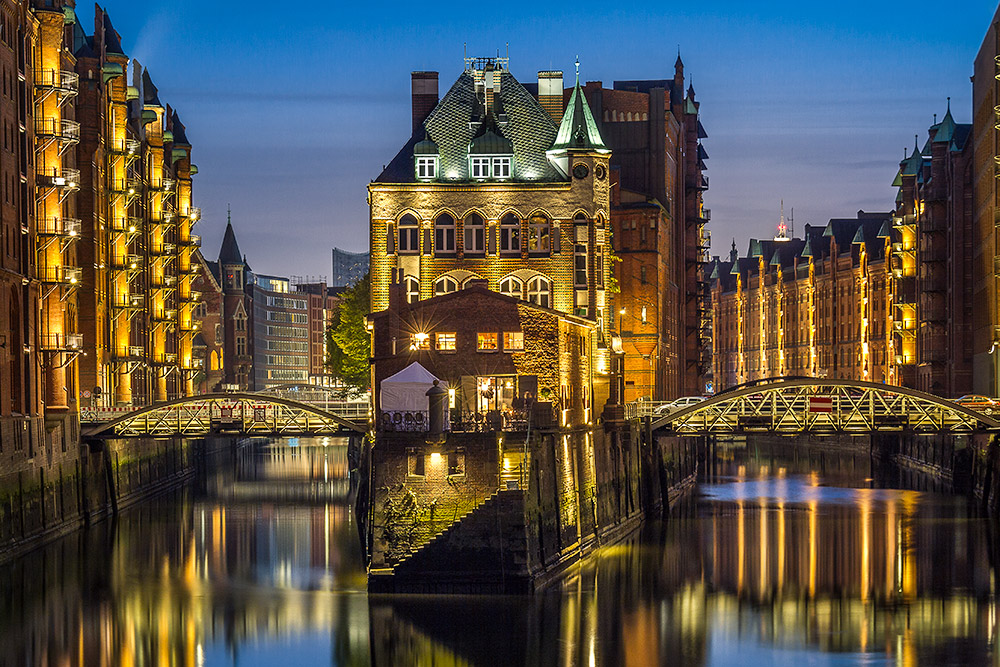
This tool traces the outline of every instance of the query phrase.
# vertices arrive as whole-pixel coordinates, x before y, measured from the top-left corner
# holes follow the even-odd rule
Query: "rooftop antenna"
[[[788,223],[788,237],[794,237],[794,207],[792,207]]]
[[[231,204],[227,203],[227,222],[230,226],[231,224]]]
[[[788,239],[786,220],[784,215],[783,202],[783,198],[781,201],[781,210],[779,222],[776,236],[774,238],[775,241],[787,241]]]
[[[579,57],[577,54],[575,63],[576,75],[576,82],[578,86],[579,84],[579,74],[580,64]]]

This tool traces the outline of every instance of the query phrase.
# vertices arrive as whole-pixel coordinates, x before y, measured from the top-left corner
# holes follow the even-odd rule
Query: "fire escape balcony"
[[[114,200],[121,198],[125,198],[126,204],[138,196],[142,188],[142,182],[137,178],[129,176],[125,178],[110,179],[108,187]]]
[[[189,207],[186,216],[189,220],[193,222],[197,222],[201,217],[201,207]]]
[[[52,168],[38,169],[36,173],[36,185],[40,189],[39,198],[44,199],[54,190],[59,190],[59,202],[61,203],[70,195],[80,189],[80,173],[78,169],[63,167],[59,168],[53,167]]]
[[[179,295],[179,300],[183,303],[196,303],[200,301],[202,294],[200,291],[190,290],[185,294]]]
[[[141,146],[140,141],[130,138],[108,141],[108,148],[109,152],[116,155],[138,156]]]
[[[150,219],[156,224],[171,225],[176,223],[177,219],[176,213],[172,209],[172,207],[165,207],[164,210],[157,212],[150,212]]]
[[[65,238],[73,239],[79,237],[81,230],[81,220],[73,218],[50,217],[36,220],[36,233],[41,236]]]
[[[111,259],[111,267],[113,271],[129,271],[131,272],[141,270],[143,266],[143,259],[140,255],[134,254],[128,254],[124,255],[114,255]]]
[[[995,276],[1000,277],[1000,255],[994,257],[994,272]]]
[[[129,312],[138,311],[144,309],[145,297],[143,294],[137,294],[131,293],[129,294],[115,294],[110,299],[111,307],[117,310]]]
[[[160,179],[151,180],[149,184],[149,189],[152,191],[159,192],[174,193],[176,182],[172,179],[162,178]]]
[[[131,362],[140,361],[145,358],[145,350],[143,346],[138,346],[131,345],[127,346],[119,346],[113,349],[112,354],[113,359],[118,362]]]
[[[152,360],[153,365],[158,366],[176,366],[178,358],[177,353],[160,353],[162,354],[155,355]]]
[[[161,290],[170,290],[175,288],[176,284],[176,277],[171,275],[155,275],[150,278],[150,284],[151,288]]]
[[[172,243],[165,242],[158,245],[154,244],[150,250],[151,255],[159,257],[172,256],[176,253],[176,246]]]
[[[36,69],[35,76],[36,104],[53,94],[57,95],[60,107],[68,100],[78,94],[79,84],[79,74],[70,71],[53,69]]]
[[[59,155],[80,141],[80,123],[73,120],[41,117],[35,117],[35,129],[36,139],[40,140],[37,152],[42,152],[53,143],[59,143]]]
[[[113,234],[124,234],[128,236],[132,236],[137,234],[141,231],[143,219],[139,217],[127,217],[125,218],[116,218],[112,220],[111,230]]]
[[[904,320],[894,320],[893,325],[894,330],[897,334],[909,338],[915,337],[915,323],[911,320],[908,321]]]
[[[195,235],[191,234],[185,239],[180,239],[177,244],[182,247],[192,248],[201,247],[201,238],[199,235]]]
[[[40,346],[43,351],[74,351],[81,350],[83,346],[83,334],[75,333],[50,333],[48,334],[42,334],[40,338]]]
[[[176,320],[177,312],[175,309],[161,309],[152,313],[151,316],[152,321],[156,323],[168,323]]]
[[[44,283],[54,285],[77,285],[80,281],[82,277],[82,269],[78,267],[62,265],[58,266],[47,266],[41,265],[36,268],[38,280]]]
[[[897,354],[895,357],[895,362],[897,366],[907,366],[914,365],[916,362],[914,355],[909,355]]]
[[[181,321],[178,325],[179,330],[186,333],[193,333],[201,330],[202,324],[200,321],[191,318],[186,321]]]

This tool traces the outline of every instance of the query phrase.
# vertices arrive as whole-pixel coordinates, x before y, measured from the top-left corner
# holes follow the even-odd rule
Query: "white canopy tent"
[[[383,380],[379,388],[379,403],[382,413],[422,415],[423,423],[427,423],[428,413],[428,398],[425,393],[432,387],[435,380],[439,380],[439,387],[447,391],[448,387],[447,383],[440,380],[416,361],[399,372]],[[444,420],[446,430],[449,423],[448,403],[446,401]]]

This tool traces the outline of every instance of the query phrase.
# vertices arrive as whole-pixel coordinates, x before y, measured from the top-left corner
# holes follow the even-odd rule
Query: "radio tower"
[[[781,200],[781,208],[780,217],[778,225],[777,234],[774,238],[775,241],[789,241],[788,230],[784,214],[783,205],[783,200]]]

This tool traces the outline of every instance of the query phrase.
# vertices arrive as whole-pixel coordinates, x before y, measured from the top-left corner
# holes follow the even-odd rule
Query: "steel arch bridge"
[[[340,435],[362,434],[366,432],[366,423],[355,422],[312,405],[277,397],[251,393],[222,393],[186,397],[139,409],[105,423],[95,425],[82,433],[84,438],[155,437],[199,437],[209,435],[287,436]]]
[[[815,378],[786,380],[780,379],[721,393],[710,399],[662,417],[652,416],[650,425],[653,430],[666,430],[677,435],[718,435],[762,432],[778,434],[829,433],[862,434],[889,431],[964,434],[1000,430],[1000,422],[992,417],[949,400],[914,389],[857,381]]]

